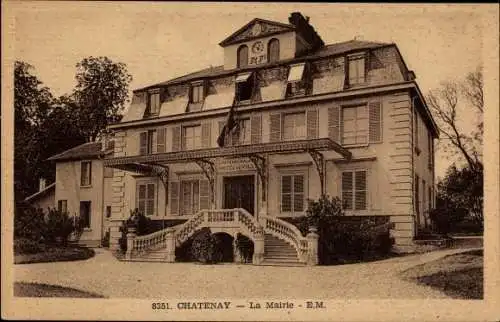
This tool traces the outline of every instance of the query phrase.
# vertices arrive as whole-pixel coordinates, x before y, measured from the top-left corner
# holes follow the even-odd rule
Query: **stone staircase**
[[[305,266],[305,263],[299,261],[296,249],[291,245],[285,241],[270,234],[265,234],[264,245],[264,260],[260,265],[287,266]]]
[[[143,262],[165,262],[166,254],[166,248],[159,248],[161,249],[151,250],[146,253],[130,259],[130,261]]]

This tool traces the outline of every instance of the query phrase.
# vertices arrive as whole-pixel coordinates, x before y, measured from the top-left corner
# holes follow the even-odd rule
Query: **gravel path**
[[[461,252],[466,250],[452,249],[423,254],[394,258],[377,262],[334,266],[296,267],[283,267],[240,265],[232,264],[204,265],[189,263],[174,263],[120,262],[104,249],[96,249],[96,256],[88,260],[73,262],[14,265],[15,281],[44,283],[70,287],[103,295],[112,298],[194,298],[198,299],[221,298],[267,298],[271,299],[290,298],[320,298],[385,299],[405,299],[448,298],[445,294],[426,286],[422,286],[402,279],[399,273],[417,265],[432,261],[447,255]]]

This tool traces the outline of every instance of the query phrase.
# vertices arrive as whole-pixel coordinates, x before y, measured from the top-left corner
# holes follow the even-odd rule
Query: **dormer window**
[[[235,83],[236,81],[236,97],[238,102],[246,101],[251,99],[252,98],[254,83],[254,78],[251,72],[247,73],[245,73],[239,74],[236,78]]]
[[[347,61],[348,59],[348,78],[349,86],[360,84],[364,83],[366,74],[365,65],[365,53],[357,54],[348,56]]]
[[[248,66],[248,58],[249,54],[248,47],[249,46],[243,45],[239,47],[237,53],[237,67],[239,68],[243,68]]]
[[[152,93],[148,93],[149,98],[148,101],[148,115],[157,115],[159,114],[161,102],[160,101],[160,93],[158,92],[150,92]]]
[[[286,93],[287,97],[291,97],[305,95],[305,89],[303,81],[304,70],[305,68],[305,62],[300,64],[292,65],[290,68],[289,74],[287,82],[288,82],[287,87],[287,91]]]
[[[203,101],[204,97],[204,84],[202,83],[194,83],[196,84],[192,84],[191,89],[190,103],[199,103]]]
[[[279,61],[280,57],[280,44],[278,39],[274,38],[270,40],[268,44],[268,61],[271,62],[275,62]]]

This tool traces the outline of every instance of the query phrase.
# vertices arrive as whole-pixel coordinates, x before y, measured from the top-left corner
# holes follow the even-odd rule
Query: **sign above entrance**
[[[249,160],[241,158],[221,158],[223,159],[218,159],[215,164],[216,166],[217,171],[228,172],[238,171],[242,171],[255,170],[255,167],[253,163]]]

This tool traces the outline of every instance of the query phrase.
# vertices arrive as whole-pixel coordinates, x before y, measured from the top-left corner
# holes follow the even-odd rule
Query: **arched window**
[[[243,45],[239,47],[237,53],[237,64],[238,68],[240,68],[248,66],[248,46],[244,45]]]
[[[270,62],[274,62],[279,61],[280,49],[279,39],[274,38],[270,40],[268,44],[268,61]]]

